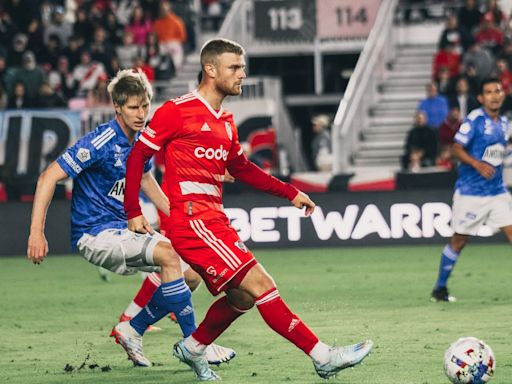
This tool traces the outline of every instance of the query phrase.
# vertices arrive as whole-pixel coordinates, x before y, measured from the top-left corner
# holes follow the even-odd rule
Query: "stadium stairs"
[[[379,94],[378,101],[369,111],[369,125],[361,133],[361,144],[360,149],[354,156],[353,162],[356,167],[388,166],[392,168],[399,167],[400,157],[403,153],[404,145],[408,130],[412,127],[416,108],[419,101],[426,96],[425,86],[431,77],[431,68],[432,58],[436,50],[436,46],[432,44],[420,44],[416,45],[402,45],[397,47],[396,60],[389,67],[389,74],[387,78],[379,87]]]

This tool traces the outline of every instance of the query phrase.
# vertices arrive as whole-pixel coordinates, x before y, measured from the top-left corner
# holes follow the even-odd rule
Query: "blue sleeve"
[[[144,173],[145,173],[149,171],[153,168],[153,158],[149,159],[145,164],[144,169]]]
[[[56,160],[63,170],[67,173],[69,177],[74,178],[78,176],[82,171],[88,168],[100,160],[103,152],[99,149],[96,149],[92,143],[92,141],[95,137],[94,133],[91,133],[79,139],[74,145],[70,147]]]

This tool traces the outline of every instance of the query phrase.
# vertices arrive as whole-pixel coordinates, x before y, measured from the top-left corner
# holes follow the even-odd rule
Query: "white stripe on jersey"
[[[96,149],[99,149],[105,144],[113,137],[115,136],[115,131],[110,127],[97,137],[92,140],[91,143]]]
[[[237,266],[242,263],[235,264],[231,257],[227,253],[225,249],[219,244],[206,236],[206,234],[200,229],[198,224],[198,220],[191,220],[190,223],[191,227],[198,236],[201,239],[223,260],[230,269],[235,270]]]
[[[176,105],[177,105],[193,100],[197,98],[194,94],[190,93],[173,100]]]
[[[222,116],[223,112],[224,112],[222,107],[217,111],[198,93],[197,89],[191,92],[197,97],[198,101],[199,100],[204,104],[213,116],[217,119],[218,119]]]
[[[204,194],[212,196],[220,196],[220,191],[218,187],[212,184],[206,183],[194,182],[188,181],[179,183],[181,190],[182,195],[193,194]]]
[[[157,151],[160,150],[161,147],[151,142],[143,136],[141,135],[138,139],[149,147]]]
[[[217,239],[216,237],[211,230],[207,229],[203,221],[201,220],[196,220],[197,223],[205,234],[211,239],[216,242],[224,248],[229,254],[232,258],[234,262],[236,265],[240,265],[241,261],[238,257],[230,248],[226,246],[222,239]]]
[[[265,296],[259,300],[255,301],[255,303],[257,306],[268,302],[271,301],[280,296],[278,291],[276,290]]]

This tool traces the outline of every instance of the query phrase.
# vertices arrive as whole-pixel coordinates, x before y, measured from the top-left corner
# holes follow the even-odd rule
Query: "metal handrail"
[[[375,99],[377,91],[376,86],[379,80],[383,79],[385,70],[384,66],[394,54],[394,42],[392,34],[394,13],[398,4],[398,0],[388,0],[382,2],[374,25],[356,65],[338,109],[332,127],[333,161],[333,174],[347,172],[350,162],[351,154],[356,151],[360,133],[367,120],[368,109]],[[360,121],[354,121],[357,115]]]

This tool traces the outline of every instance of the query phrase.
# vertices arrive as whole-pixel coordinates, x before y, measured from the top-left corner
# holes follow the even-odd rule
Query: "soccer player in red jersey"
[[[280,296],[273,279],[256,260],[230,225],[222,205],[222,182],[226,168],[233,177],[258,189],[289,200],[297,208],[305,208],[305,214],[310,215],[315,207],[314,202],[304,193],[264,172],[246,158],[240,145],[232,114],[222,109],[222,102],[226,96],[240,95],[245,74],[244,49],[237,43],[224,39],[215,39],[206,43],[201,51],[202,80],[195,91],[167,102],[160,107],[134,147],[127,162],[126,186],[124,203],[130,230],[141,233],[151,232],[151,228],[141,211],[138,200],[138,192],[144,164],[154,153],[162,148],[165,152],[166,169],[164,178],[171,207],[169,237],[175,249],[187,263],[201,275],[212,295],[226,294],[212,304],[203,321],[192,335],[175,344],[173,354],[193,369],[200,380],[216,380],[221,379],[209,368],[204,355],[205,348],[227,329],[232,322],[255,304],[265,322],[276,332],[291,342],[311,357],[317,373],[324,378],[332,377],[341,370],[359,364],[370,352],[373,344],[370,340],[344,347],[331,347],[320,341],[299,317],[290,310]]]

